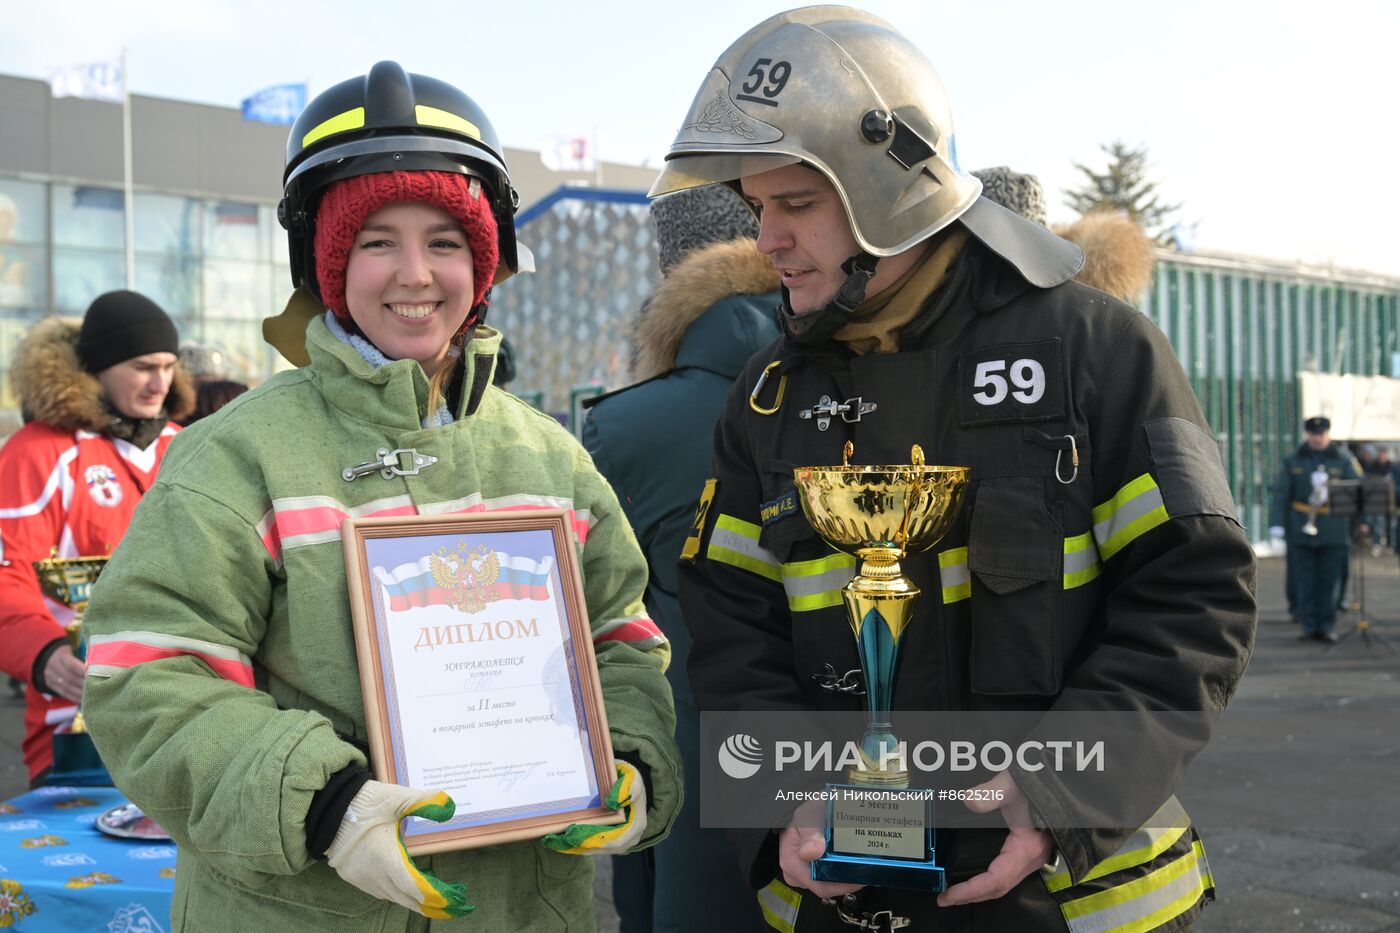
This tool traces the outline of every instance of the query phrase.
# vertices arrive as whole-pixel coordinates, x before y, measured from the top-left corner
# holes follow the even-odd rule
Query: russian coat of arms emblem
[[[484,546],[469,548],[466,541],[459,541],[454,549],[444,545],[430,556],[431,573],[436,586],[443,591],[448,605],[463,613],[476,613],[498,598],[495,587],[500,575],[500,559],[496,552]]]

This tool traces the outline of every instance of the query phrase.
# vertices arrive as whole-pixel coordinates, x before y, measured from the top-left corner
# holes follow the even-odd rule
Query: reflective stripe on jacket
[[[1075,283],[1036,290],[974,241],[894,353],[855,357],[835,343],[807,349],[781,340],[753,359],[728,399],[716,436],[715,483],[694,563],[681,570],[682,608],[693,638],[691,678],[701,709],[861,709],[861,699],[822,686],[822,671],[861,668],[839,593],[854,563],[833,551],[792,504],[795,465],[840,464],[844,442],[854,442],[853,464],[906,464],[916,443],[930,463],[971,467],[971,484],[958,518],[933,551],[901,559],[902,569],[924,593],[903,641],[893,707],[905,710],[1216,711],[1224,707],[1245,667],[1255,627],[1254,557],[1242,531],[1213,438],[1165,336],[1140,312]],[[1189,830],[1160,852],[1137,843],[1204,740],[1148,727],[1138,739],[1151,753],[1118,762],[1111,799],[1094,802],[1121,816],[1123,829],[1051,829],[1064,867],[1055,890],[1025,883],[1001,900],[965,907],[976,929],[1037,929],[1044,910],[1055,906],[1072,929],[1148,929],[1188,921],[1214,888]],[[1052,827],[1076,826],[1073,795],[1049,772],[1012,771],[1017,783]],[[752,886],[762,889],[777,873],[772,835],[755,831],[737,833]],[[748,402],[761,372],[775,361],[760,407],[772,407],[775,381],[785,377],[783,401],[775,415],[759,414]],[[831,418],[825,431],[811,409],[822,397],[873,411]],[[927,917],[935,908],[908,895],[879,892],[907,913]]]

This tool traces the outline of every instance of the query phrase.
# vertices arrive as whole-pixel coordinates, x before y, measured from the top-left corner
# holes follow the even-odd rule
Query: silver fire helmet
[[[900,254],[958,220],[986,245],[1013,264],[1031,284],[1047,287],[1069,279],[1083,263],[1078,248],[980,196],[982,183],[958,165],[951,109],[940,78],[924,54],[888,23],[863,11],[841,6],[813,6],[775,15],[746,32],[721,55],[702,85],[666,157],[666,165],[649,193],[653,197],[685,188],[727,182],[788,165],[803,164],[822,173],[837,190],[858,245],[876,257]]]

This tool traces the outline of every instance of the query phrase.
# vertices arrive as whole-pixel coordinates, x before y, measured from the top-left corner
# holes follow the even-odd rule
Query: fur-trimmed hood
[[[1127,216],[1118,212],[1102,211],[1087,214],[1074,223],[1054,227],[1055,233],[1081,247],[1085,255],[1085,265],[1074,279],[1128,303],[1136,303],[1150,283],[1155,266],[1156,258],[1153,244],[1141,227]]]
[[[778,275],[770,260],[760,254],[754,239],[741,238],[696,249],[676,264],[645,304],[635,330],[635,352],[632,375],[635,382],[650,379],[674,368],[682,341],[691,325],[716,303],[736,295],[761,295],[778,291],[780,284]]]
[[[38,322],[20,343],[15,354],[11,375],[12,385],[26,416],[64,431],[82,429],[103,434],[112,424],[112,416],[105,408],[100,381],[81,367],[76,350],[82,320],[73,318],[49,317]],[[191,380],[177,364],[166,404],[166,412],[172,420],[183,417],[193,410],[196,395]]]

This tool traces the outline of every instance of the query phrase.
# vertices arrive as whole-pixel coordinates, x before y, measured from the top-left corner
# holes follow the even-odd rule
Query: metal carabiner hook
[[[777,413],[781,406],[785,391],[787,376],[781,374],[774,404],[771,408],[762,408],[758,403],[758,397],[768,380],[770,372],[781,364],[781,360],[775,360],[764,369],[749,397],[750,408],[755,412],[762,415],[772,415]]]
[[[1058,449],[1055,468],[1055,476],[1058,482],[1064,485],[1072,484],[1077,477],[1079,466],[1079,456],[1075,439],[1071,434],[1063,436],[1069,441],[1073,471],[1071,476],[1067,479],[1063,478],[1061,474],[1061,461],[1064,450]]]

